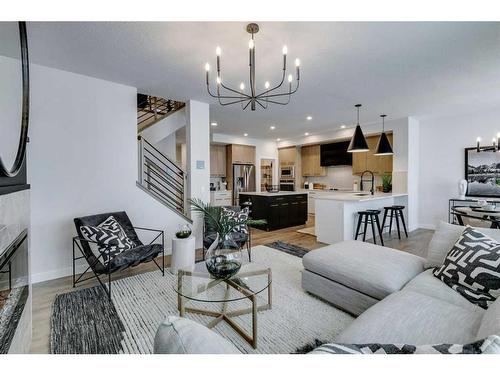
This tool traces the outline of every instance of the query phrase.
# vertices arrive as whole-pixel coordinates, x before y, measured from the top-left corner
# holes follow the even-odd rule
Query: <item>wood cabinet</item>
[[[301,149],[301,162],[302,176],[308,177],[311,176],[326,176],[326,168],[320,165],[320,145],[313,145],[311,146],[303,146]]]
[[[255,164],[255,160],[256,156],[255,146],[240,145],[236,144],[226,145],[227,151],[227,157],[231,164]]]
[[[226,146],[222,145],[210,145],[210,175],[216,177],[226,177]]]
[[[353,174],[360,174],[366,170],[370,170],[376,174],[392,173],[393,165],[393,155],[388,155],[380,156],[374,155],[374,154],[380,135],[372,136],[365,137],[370,150],[367,152],[353,153]],[[393,137],[392,133],[388,133],[387,136],[392,146],[393,143]]]
[[[307,213],[308,207],[307,194],[275,195],[255,195],[240,193],[240,204],[244,207],[249,205],[251,212],[250,216],[254,219],[265,219],[267,223],[263,226],[257,227],[270,230],[305,224],[307,220]]]
[[[292,166],[296,165],[297,157],[297,148],[294,146],[290,146],[292,147],[280,148],[278,151],[279,161],[279,165],[282,166]]]

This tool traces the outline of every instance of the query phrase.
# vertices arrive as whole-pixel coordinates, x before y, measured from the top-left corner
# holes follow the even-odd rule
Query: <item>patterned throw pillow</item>
[[[405,344],[337,344],[333,343],[323,345],[315,349],[311,354],[500,354],[500,336],[490,336],[486,338],[469,344],[447,344],[421,345],[417,346]]]
[[[129,250],[135,246],[134,242],[128,237],[123,229],[113,216],[111,216],[96,227],[92,226],[81,226],[80,231],[83,237],[87,240],[97,242],[97,250],[102,256],[104,265],[107,265],[108,261],[125,250]],[[108,257],[108,248],[109,250],[109,260]],[[97,258],[100,254],[96,254]]]
[[[475,229],[471,227],[467,227],[447,255],[442,266],[434,270],[434,275],[450,287],[459,293],[469,301],[485,309],[500,296],[500,243],[494,240]]]
[[[221,215],[224,215],[230,218],[231,218],[237,222],[241,222],[243,223],[247,221],[249,216],[249,211],[248,207],[245,207],[245,208],[238,212],[234,210],[224,207],[222,207]],[[246,224],[241,224],[243,225],[236,226],[233,230],[233,232],[237,232],[245,234],[248,234],[248,228]]]

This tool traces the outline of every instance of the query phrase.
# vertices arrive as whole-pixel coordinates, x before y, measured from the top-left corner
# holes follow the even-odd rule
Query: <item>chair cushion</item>
[[[469,301],[485,309],[491,304],[500,296],[500,243],[487,236],[478,230],[471,227],[466,228],[446,257],[442,266],[434,271],[434,275],[463,296]]]
[[[238,232],[234,232],[230,234],[231,239],[241,248],[245,245],[248,239],[248,234]],[[212,232],[210,233],[205,233],[205,236],[203,240],[204,246],[207,250],[210,247],[217,236],[217,232]]]
[[[150,245],[143,245],[124,251],[112,258],[109,263],[109,267],[111,273],[121,269],[124,269],[131,266],[135,266],[141,263],[150,261],[156,257],[163,250],[163,246],[160,244],[152,244]],[[99,273],[108,273],[108,267],[105,265],[103,269],[101,269]]]
[[[420,345],[432,343],[449,343],[464,344],[474,342],[484,313],[482,309],[471,310],[422,294],[411,291],[402,290],[391,295],[367,310],[361,315],[336,338],[336,342],[347,343],[403,343],[411,345]]]
[[[307,253],[303,258],[303,267],[309,271],[315,273],[359,292],[380,300],[392,293],[401,289],[406,283],[424,270],[424,259],[408,253],[360,241],[346,241],[325,247]]]
[[[246,224],[244,224],[248,219],[249,215],[249,211],[248,207],[237,211],[231,208],[222,207],[221,214],[233,220],[237,223],[243,223],[235,227],[231,231],[239,233],[248,234],[248,228]]]
[[[156,333],[154,341],[154,354],[241,354],[235,346],[218,334],[206,327],[198,323],[185,318],[170,316],[161,324]]]

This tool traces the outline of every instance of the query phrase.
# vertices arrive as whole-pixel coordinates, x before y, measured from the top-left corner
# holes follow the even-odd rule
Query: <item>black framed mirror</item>
[[[29,66],[26,22],[0,22],[0,81],[2,85],[0,89],[0,142],[0,176],[3,180],[0,185],[26,184],[25,169],[26,146],[28,141],[29,107]],[[5,179],[17,180],[15,182],[5,183]]]

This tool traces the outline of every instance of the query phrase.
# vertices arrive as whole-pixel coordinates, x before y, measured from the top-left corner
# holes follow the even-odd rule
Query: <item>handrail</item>
[[[137,119],[138,131],[142,131],[144,130],[158,121],[175,112],[185,107],[185,103],[183,102],[152,96],[145,96],[145,98],[137,108]]]
[[[139,134],[138,138],[138,184],[144,190],[155,196],[158,200],[184,217],[188,220],[190,220],[187,214],[186,189],[187,185],[186,181],[187,175],[185,171],[143,137]]]

